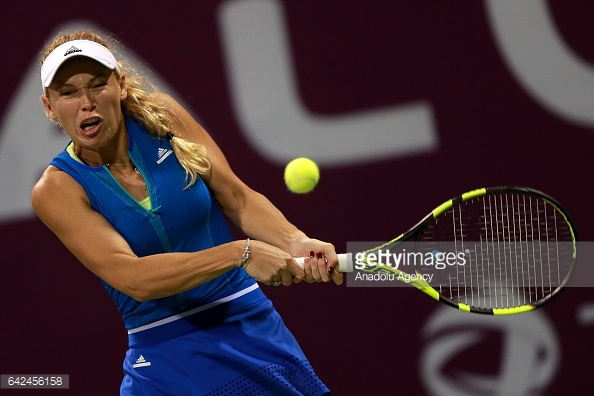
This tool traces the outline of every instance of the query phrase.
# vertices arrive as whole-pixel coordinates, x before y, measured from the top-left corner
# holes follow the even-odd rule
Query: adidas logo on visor
[[[73,53],[78,52],[82,52],[82,50],[74,46],[72,46],[65,52],[64,56],[67,56]]]

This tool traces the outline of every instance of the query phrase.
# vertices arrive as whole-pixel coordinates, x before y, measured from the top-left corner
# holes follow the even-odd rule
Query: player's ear
[[[125,100],[127,97],[127,86],[125,80],[125,75],[122,75],[120,78],[119,82],[120,88],[120,98],[121,100]]]
[[[51,104],[48,98],[44,95],[41,95],[41,100],[44,106],[46,115],[51,121],[55,121],[58,119],[57,118],[54,112],[53,112]]]

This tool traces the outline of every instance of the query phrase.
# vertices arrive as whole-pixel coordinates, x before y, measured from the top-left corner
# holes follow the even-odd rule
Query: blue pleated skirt
[[[211,306],[198,308],[155,325],[129,332],[129,346],[124,363],[124,379],[121,386],[121,395],[221,396],[226,395],[242,396],[269,395],[330,395],[329,390],[317,376],[294,337],[286,327],[269,299],[257,287],[235,299]]]

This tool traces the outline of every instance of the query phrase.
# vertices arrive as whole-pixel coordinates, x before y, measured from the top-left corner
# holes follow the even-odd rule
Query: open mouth
[[[87,132],[91,131],[101,123],[101,119],[98,117],[93,117],[83,121],[80,126],[83,131]]]

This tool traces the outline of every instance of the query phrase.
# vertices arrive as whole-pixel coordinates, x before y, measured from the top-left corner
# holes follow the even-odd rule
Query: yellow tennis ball
[[[302,158],[297,158],[288,163],[285,169],[284,176],[285,184],[292,193],[303,194],[311,192],[318,183],[320,176],[319,169],[316,163],[310,159],[301,157]]]

